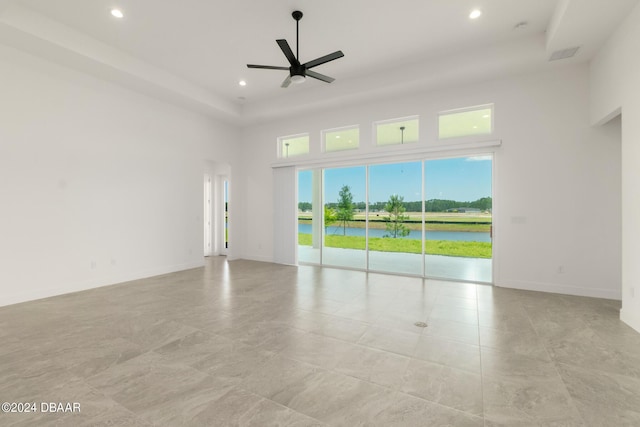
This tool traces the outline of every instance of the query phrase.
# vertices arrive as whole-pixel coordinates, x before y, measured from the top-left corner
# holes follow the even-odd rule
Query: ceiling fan
[[[299,22],[303,15],[302,11],[293,11],[292,16],[296,22],[296,54],[295,57],[288,43],[285,39],[281,39],[275,40],[287,59],[290,63],[290,67],[259,65],[247,64],[247,68],[253,68],[277,70],[289,70],[289,76],[283,82],[281,87],[286,88],[292,83],[301,83],[305,81],[307,76],[329,83],[334,82],[334,78],[309,70],[312,68],[345,56],[342,51],[337,51],[303,64],[299,63]]]

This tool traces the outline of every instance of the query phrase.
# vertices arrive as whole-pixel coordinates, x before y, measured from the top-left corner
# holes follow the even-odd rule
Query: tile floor
[[[206,267],[17,305],[0,308],[0,402],[79,402],[81,413],[0,413],[0,425],[228,426],[612,426],[640,426],[640,335],[618,320],[619,302],[495,288],[485,285],[462,284],[307,266],[298,268],[265,263],[208,258]],[[429,323],[425,329],[413,325],[418,321]]]

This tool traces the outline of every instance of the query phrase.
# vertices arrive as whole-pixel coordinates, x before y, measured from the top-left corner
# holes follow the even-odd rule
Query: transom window
[[[477,135],[493,134],[493,105],[479,106],[441,112],[439,114],[439,126],[438,131],[439,139],[462,137]]]
[[[278,158],[286,158],[298,156],[310,153],[309,152],[309,134],[300,134],[296,135],[278,138]]]
[[[418,135],[419,121],[417,116],[405,118],[381,121],[375,123],[376,146],[399,145],[419,142],[418,141]]]
[[[327,152],[331,152],[357,149],[359,146],[359,127],[357,126],[343,128],[323,131],[324,151]]]

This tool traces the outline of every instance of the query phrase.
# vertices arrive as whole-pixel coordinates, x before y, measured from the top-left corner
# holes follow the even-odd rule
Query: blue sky
[[[443,199],[461,201],[473,201],[483,197],[491,196],[491,183],[492,163],[489,156],[428,160],[425,167],[426,199]],[[412,162],[370,166],[370,202],[387,201],[391,193],[403,196],[405,201],[416,201],[421,199],[421,162]],[[356,202],[365,201],[365,166],[358,167],[325,169],[325,193],[327,202],[337,202],[340,189],[345,184],[350,186]],[[302,171],[299,175],[299,201],[311,202],[311,171]]]

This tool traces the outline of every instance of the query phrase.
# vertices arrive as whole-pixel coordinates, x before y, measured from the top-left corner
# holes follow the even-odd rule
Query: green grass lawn
[[[444,240],[426,240],[425,254],[463,257],[484,258],[492,258],[492,243],[486,242],[450,241]],[[414,239],[396,238],[398,239],[373,237],[369,239],[369,249],[375,251],[413,253],[418,254],[422,253],[421,244],[420,240]],[[339,248],[364,250],[366,242],[365,237],[359,236],[351,236],[325,235],[325,246]],[[299,234],[299,244],[305,246],[311,246],[312,242],[312,238],[311,234]]]

